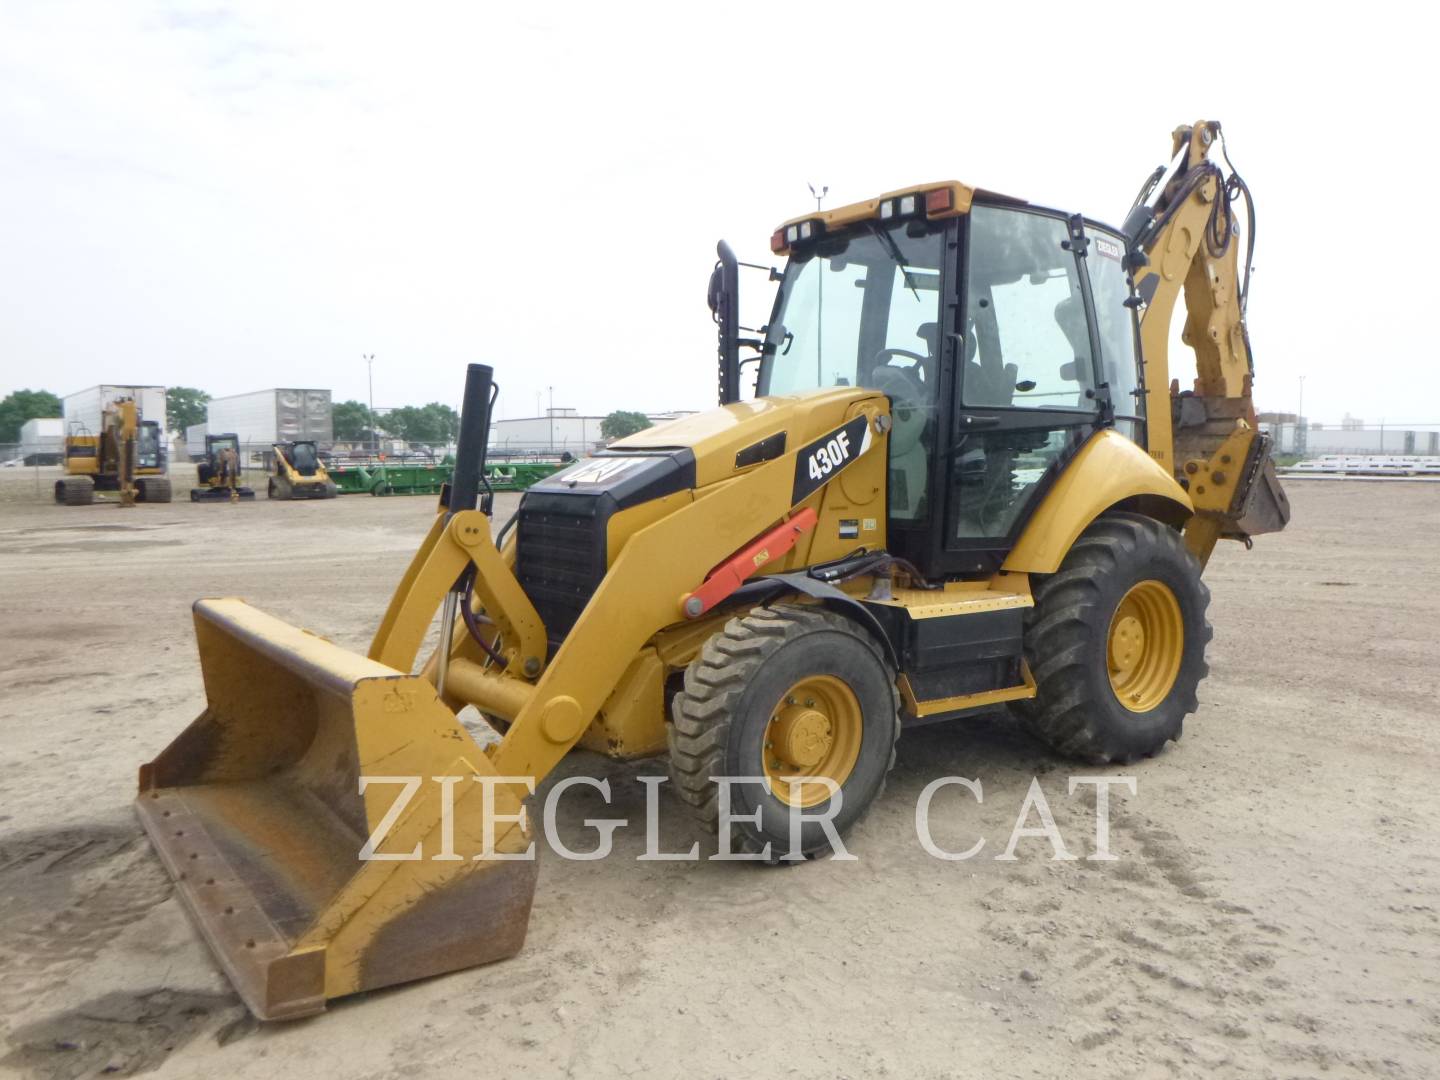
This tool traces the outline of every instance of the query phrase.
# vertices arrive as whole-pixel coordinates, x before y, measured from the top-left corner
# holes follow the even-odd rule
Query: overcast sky
[[[376,406],[458,400],[466,361],[494,364],[504,416],[534,415],[538,393],[587,412],[707,407],[714,402],[714,335],[703,293],[720,235],[745,259],[768,260],[768,236],[778,221],[811,207],[806,182],[829,185],[831,206],[909,184],[947,177],[1120,222],[1145,174],[1168,156],[1170,129],[1204,116],[1223,121],[1233,159],[1256,195],[1259,225],[1250,318],[1260,408],[1293,410],[1304,374],[1307,416],[1440,423],[1434,302],[1395,268],[1432,244],[1436,81],[1432,34],[1399,8],[1371,2],[1332,22],[1320,6],[1243,5],[955,4],[536,4],[178,3],[0,2],[0,395],[23,386],[65,393],[104,381],[196,385],[217,396],[279,385],[332,388],[338,399],[367,397],[365,353],[373,353]],[[750,315],[764,285],[758,274],[749,284]]]

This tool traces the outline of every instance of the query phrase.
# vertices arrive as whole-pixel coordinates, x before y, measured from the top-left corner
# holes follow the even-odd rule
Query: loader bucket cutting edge
[[[286,1019],[322,1011],[328,999],[510,957],[523,946],[538,868],[536,860],[482,858],[482,786],[472,779],[496,774],[493,766],[425,680],[379,664],[232,599],[197,601],[194,616],[208,706],[154,761],[141,767],[137,813],[198,927],[247,1006],[261,1019]],[[530,849],[530,831],[508,819],[522,807],[514,788],[495,788],[494,851],[512,855]],[[408,855],[419,847],[419,859],[363,859],[361,850],[404,791],[400,782],[372,782],[360,793],[361,777],[416,778],[418,785],[375,850],[382,856]],[[462,777],[453,788],[453,845],[442,847],[441,776]]]

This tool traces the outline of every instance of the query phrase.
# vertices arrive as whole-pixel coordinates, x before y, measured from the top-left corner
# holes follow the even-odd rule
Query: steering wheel
[[[913,409],[921,407],[930,396],[918,373],[923,365],[930,363],[930,358],[906,349],[886,347],[875,353],[872,369],[872,381],[887,383],[876,387],[896,399],[897,407],[903,406]],[[896,356],[914,360],[917,367],[909,369],[890,364],[887,359]]]
[[[919,365],[929,363],[929,358],[908,350],[896,348],[885,348],[876,353],[870,381],[872,385],[892,399],[892,421],[894,426],[891,441],[891,451],[897,453],[920,441],[929,412],[923,408],[930,396],[918,375]],[[918,368],[912,370],[886,363],[883,358],[900,356],[915,360]]]

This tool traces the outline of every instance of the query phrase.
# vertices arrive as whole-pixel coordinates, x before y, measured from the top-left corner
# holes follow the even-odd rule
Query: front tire
[[[674,700],[669,731],[670,773],[676,792],[693,815],[711,831],[720,832],[719,787],[711,777],[764,777],[763,782],[730,784],[730,817],[759,816],[759,821],[729,821],[729,850],[759,855],[769,845],[768,863],[819,857],[833,850],[828,834],[817,820],[802,823],[799,851],[790,852],[791,809],[800,808],[809,819],[830,812],[833,800],[824,784],[790,784],[786,777],[828,776],[838,784],[839,808],[831,820],[837,835],[844,836],[884,788],[899,732],[899,703],[894,674],[878,644],[851,621],[817,607],[779,604],[732,619],[709,640],[685,673],[684,688]]]
[[[1036,580],[1034,606],[1026,622],[1024,654],[1036,681],[1036,698],[1019,711],[1028,728],[1062,755],[1093,763],[1125,763],[1159,752],[1168,741],[1181,737],[1184,717],[1198,708],[1197,687],[1208,673],[1204,650],[1213,633],[1206,616],[1210,596],[1198,563],[1176,531],[1149,517],[1115,512],[1098,519],[1076,540],[1057,573]]]

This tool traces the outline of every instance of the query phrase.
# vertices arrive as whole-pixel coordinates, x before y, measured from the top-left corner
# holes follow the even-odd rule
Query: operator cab
[[[891,399],[888,549],[935,577],[994,572],[1000,566],[1051,479],[1098,428],[1109,425],[1144,446],[1136,307],[1125,265],[1126,242],[1119,231],[1088,220],[952,184],[930,192],[898,193],[787,224],[772,238],[772,249],[789,255],[760,350],[756,392],[760,397],[843,385],[879,390]]]
[[[141,469],[158,469],[163,466],[162,453],[163,442],[161,436],[159,423],[155,421],[141,421],[138,430],[136,456],[137,467]]]
[[[308,477],[316,475],[319,465],[319,459],[315,443],[311,441],[296,441],[277,445],[291,466],[299,475]]]

